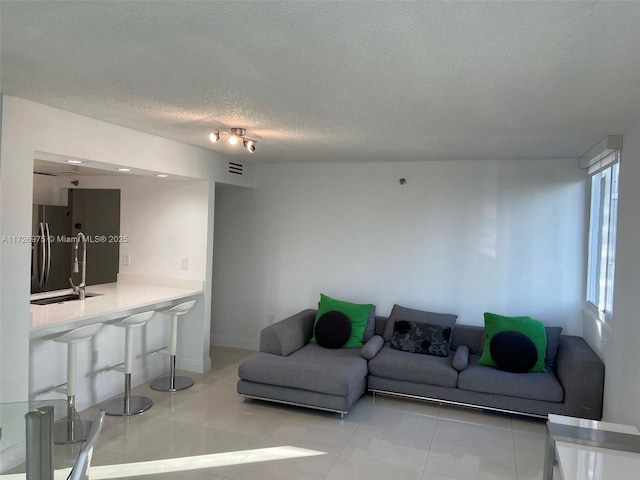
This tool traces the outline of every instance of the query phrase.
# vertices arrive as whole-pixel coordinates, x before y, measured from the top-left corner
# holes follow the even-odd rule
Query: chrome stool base
[[[116,416],[128,416],[142,413],[150,408],[154,404],[150,398],[141,396],[131,396],[127,399],[126,397],[119,397],[108,401],[102,404],[101,408],[107,415]]]
[[[54,423],[54,444],[71,444],[83,442],[86,440],[89,432],[93,423],[92,421],[84,421],[79,419],[75,420],[69,420],[67,417],[59,420]]]
[[[163,377],[155,380],[150,383],[150,388],[154,390],[168,392],[173,392],[186,389],[194,385],[194,381],[192,378],[184,376],[177,376],[175,377]]]

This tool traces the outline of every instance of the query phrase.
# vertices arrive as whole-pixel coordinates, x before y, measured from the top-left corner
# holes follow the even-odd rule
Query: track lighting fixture
[[[217,130],[210,133],[209,138],[212,143],[219,142],[221,134],[227,135],[229,136],[228,141],[230,145],[236,145],[241,141],[243,146],[251,153],[255,152],[256,146],[257,141],[246,137],[246,129],[242,128],[230,128],[229,132],[221,131]]]

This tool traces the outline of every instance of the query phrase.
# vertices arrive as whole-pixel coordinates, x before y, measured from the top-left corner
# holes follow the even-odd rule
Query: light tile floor
[[[336,414],[252,400],[245,400],[236,394],[237,369],[238,363],[254,352],[236,349],[213,347],[212,352],[212,371],[203,375],[188,374],[197,382],[192,388],[174,394],[154,391],[146,384],[134,389],[134,394],[150,396],[155,405],[142,415],[130,417],[107,417],[92,460],[91,480],[102,478],[211,480],[216,479],[340,480],[344,479],[445,480],[529,480],[542,479],[545,425],[543,421],[389,397],[366,394],[343,420]],[[97,406],[82,412],[82,417],[91,418],[99,410]]]

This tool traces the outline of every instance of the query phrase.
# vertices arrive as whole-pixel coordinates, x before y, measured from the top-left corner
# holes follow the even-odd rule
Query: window
[[[611,322],[613,310],[613,300],[617,213],[618,201],[619,149],[604,158],[599,164],[599,168],[592,173],[591,180],[591,195],[587,289],[587,301],[595,306],[600,313],[601,319],[607,322]]]

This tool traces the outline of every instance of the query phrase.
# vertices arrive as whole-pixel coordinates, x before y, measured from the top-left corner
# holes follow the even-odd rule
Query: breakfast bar
[[[190,298],[202,294],[202,282],[184,282],[183,286],[178,283],[173,285],[136,282],[128,280],[122,281],[112,283],[87,287],[87,297],[84,301],[74,300],[46,305],[31,305],[31,327],[30,334],[32,339],[42,337],[69,329],[96,323],[102,323],[146,310],[153,309],[159,309],[172,306],[176,301]],[[50,292],[31,296],[31,301],[35,300],[73,293],[69,290]]]
[[[69,406],[76,407],[75,396],[77,390],[77,412],[122,393],[122,375],[115,366],[122,363],[122,330],[109,325],[122,319],[146,312],[152,320],[132,336],[135,354],[130,360],[134,387],[166,373],[168,366],[166,357],[152,354],[164,349],[171,340],[169,325],[170,315],[162,313],[186,304],[193,308],[180,324],[180,340],[177,345],[183,370],[204,371],[208,366],[208,344],[203,341],[203,326],[208,324],[202,305],[204,301],[203,282],[138,275],[118,274],[118,282],[87,286],[83,301],[72,288],[31,295],[30,306],[29,401],[14,405],[55,405],[56,422],[69,413]],[[0,451],[0,476],[24,462],[24,412],[14,416],[16,421],[9,422],[9,413],[16,409],[12,404],[1,407],[3,445]],[[68,346],[60,343],[73,332],[92,329],[92,333],[74,346],[74,355],[66,355]],[[70,359],[77,360],[72,366],[73,376],[64,370],[69,367]],[[176,341],[174,337],[173,342],[174,365]],[[65,343],[76,344],[76,339],[72,338]],[[59,397],[66,392],[68,396],[66,400]],[[81,424],[82,412],[76,423]],[[74,416],[78,415],[73,407]]]
[[[114,326],[117,321],[147,312],[151,314],[143,327],[131,333],[131,345],[125,350],[130,351],[128,372],[132,388],[166,374],[176,363],[178,369],[201,374],[210,368],[208,337],[209,319],[205,312],[203,282],[150,276],[119,274],[117,282],[86,287],[85,300],[79,300],[70,289],[31,295],[30,354],[30,374],[29,397],[34,400],[58,398],[69,378],[78,378],[71,394],[77,393],[77,408],[80,410],[122,394],[122,374],[120,366],[125,356],[123,349],[123,329]],[[101,324],[96,334],[79,343],[71,361],[65,359],[68,355],[68,347],[59,343],[60,336]],[[174,307],[192,301],[194,306],[176,326],[180,333],[171,329],[170,315],[163,313]],[[165,353],[172,344],[174,355],[168,364]],[[65,371],[73,362],[77,367],[77,372]]]

